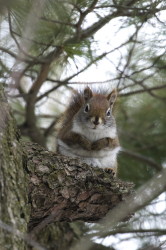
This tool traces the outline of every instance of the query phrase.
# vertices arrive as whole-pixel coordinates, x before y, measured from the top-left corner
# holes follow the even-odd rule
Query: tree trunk
[[[16,236],[16,229],[20,230],[23,233],[27,231],[27,223],[29,219],[29,212],[27,204],[27,181],[23,166],[24,166],[24,160],[25,158],[23,153],[21,144],[19,140],[19,135],[8,104],[5,97],[2,86],[0,86],[0,249],[14,249],[21,250],[25,249],[25,242],[21,238]],[[8,232],[13,230],[13,233]]]

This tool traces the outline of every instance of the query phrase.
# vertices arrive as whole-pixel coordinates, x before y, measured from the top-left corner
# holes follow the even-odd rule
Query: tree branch
[[[32,62],[32,61],[25,58],[21,56],[18,56],[18,55],[14,53],[10,50],[4,47],[0,46],[0,50],[3,52],[8,54],[12,57],[20,61],[29,63]]]
[[[147,9],[146,7],[143,9],[141,9],[133,8],[133,11],[130,10],[132,10],[131,6],[135,4],[136,0],[134,0],[127,3],[122,8],[120,5],[116,5],[117,10],[113,13],[107,15],[96,22],[88,28],[79,32],[79,36],[77,36],[77,34],[72,38],[67,40],[65,43],[66,44],[71,43],[75,43],[76,41],[80,41],[92,36],[95,33],[100,29],[106,24],[114,18],[121,16],[131,17],[140,16],[141,16],[147,19],[149,18],[156,13],[161,11],[161,9],[155,8]],[[94,5],[93,7],[95,7]],[[164,9],[163,7],[162,9]],[[128,9],[129,8],[131,9]]]
[[[43,98],[47,96],[52,92],[59,88],[61,86],[69,84],[80,84],[80,82],[69,82],[70,80],[83,72],[87,69],[93,64],[102,59],[102,58],[115,51],[129,43],[132,39],[134,35],[133,34],[130,38],[119,46],[107,52],[105,52],[96,57],[95,59],[91,61],[84,67],[77,72],[72,75],[61,81],[57,80],[52,80],[54,79],[47,78],[48,81],[51,81],[56,83],[58,84],[47,91],[43,94],[39,96],[36,100],[36,102],[40,101]],[[101,82],[81,82],[84,84],[103,83],[110,82],[116,79],[111,79],[113,80],[108,80]]]
[[[46,79],[48,75],[50,68],[51,63],[61,54],[63,49],[60,47],[59,47],[48,55],[47,58],[48,62],[42,65],[41,68],[40,72],[36,80],[29,91],[27,98],[26,109],[26,124],[29,130],[29,134],[31,138],[33,141],[38,143],[41,145],[45,146],[45,138],[40,132],[36,125],[35,106],[36,99],[38,92]]]
[[[128,92],[126,93],[122,93],[118,95],[123,97],[124,95],[125,97],[128,96],[135,94],[133,95],[137,94],[140,94],[148,91],[147,90],[149,91],[158,90],[165,88],[166,88],[166,84],[162,84],[164,85],[158,85],[160,86],[153,87],[146,89],[141,89],[133,91]]]
[[[57,221],[73,221],[77,220],[88,221],[97,221],[105,215],[110,210],[132,193],[133,183],[126,183],[113,177],[113,174],[102,169],[98,168],[93,168],[81,162],[77,159],[73,159],[52,153],[47,151],[35,144],[29,143],[25,145],[25,149],[28,159],[27,169],[29,173],[29,201],[31,205],[31,218],[29,224],[29,231],[33,234],[39,231],[50,223]]]
[[[130,228],[132,229],[128,229],[124,228],[126,229],[117,228],[117,229],[110,231],[104,235],[103,236],[105,237],[118,234],[129,234],[127,233],[136,234],[146,234],[146,237],[148,235],[145,233],[148,233],[149,236],[149,232],[151,235],[165,235],[166,233],[166,229],[155,228],[145,229],[139,228],[141,229],[136,229]],[[93,237],[97,236],[96,233],[90,233],[91,237]]]

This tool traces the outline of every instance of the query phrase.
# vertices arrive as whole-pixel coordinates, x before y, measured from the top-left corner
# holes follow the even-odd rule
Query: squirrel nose
[[[101,118],[97,117],[93,117],[92,116],[91,121],[94,125],[98,125],[101,124]]]

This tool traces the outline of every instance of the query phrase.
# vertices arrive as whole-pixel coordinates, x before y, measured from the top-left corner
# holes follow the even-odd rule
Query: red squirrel
[[[74,94],[73,99],[69,105],[63,117],[62,122],[57,137],[57,149],[60,154],[73,157],[76,157],[80,159],[84,162],[95,167],[111,169],[116,175],[117,171],[117,155],[120,149],[118,137],[117,132],[115,119],[112,112],[113,111],[113,107],[117,97],[117,93],[115,89],[110,93],[106,95],[99,91],[94,92],[87,86],[82,93],[78,93]]]

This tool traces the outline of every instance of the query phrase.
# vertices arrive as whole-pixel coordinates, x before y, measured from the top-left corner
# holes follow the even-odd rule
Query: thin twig
[[[146,92],[147,92],[147,89],[138,89],[140,90],[129,91],[131,92],[123,93],[122,93],[118,95],[124,97],[132,95],[139,94]],[[162,84],[164,85],[155,86],[157,87],[152,87],[148,89],[149,91],[158,90],[165,88],[166,88],[166,84]]]

